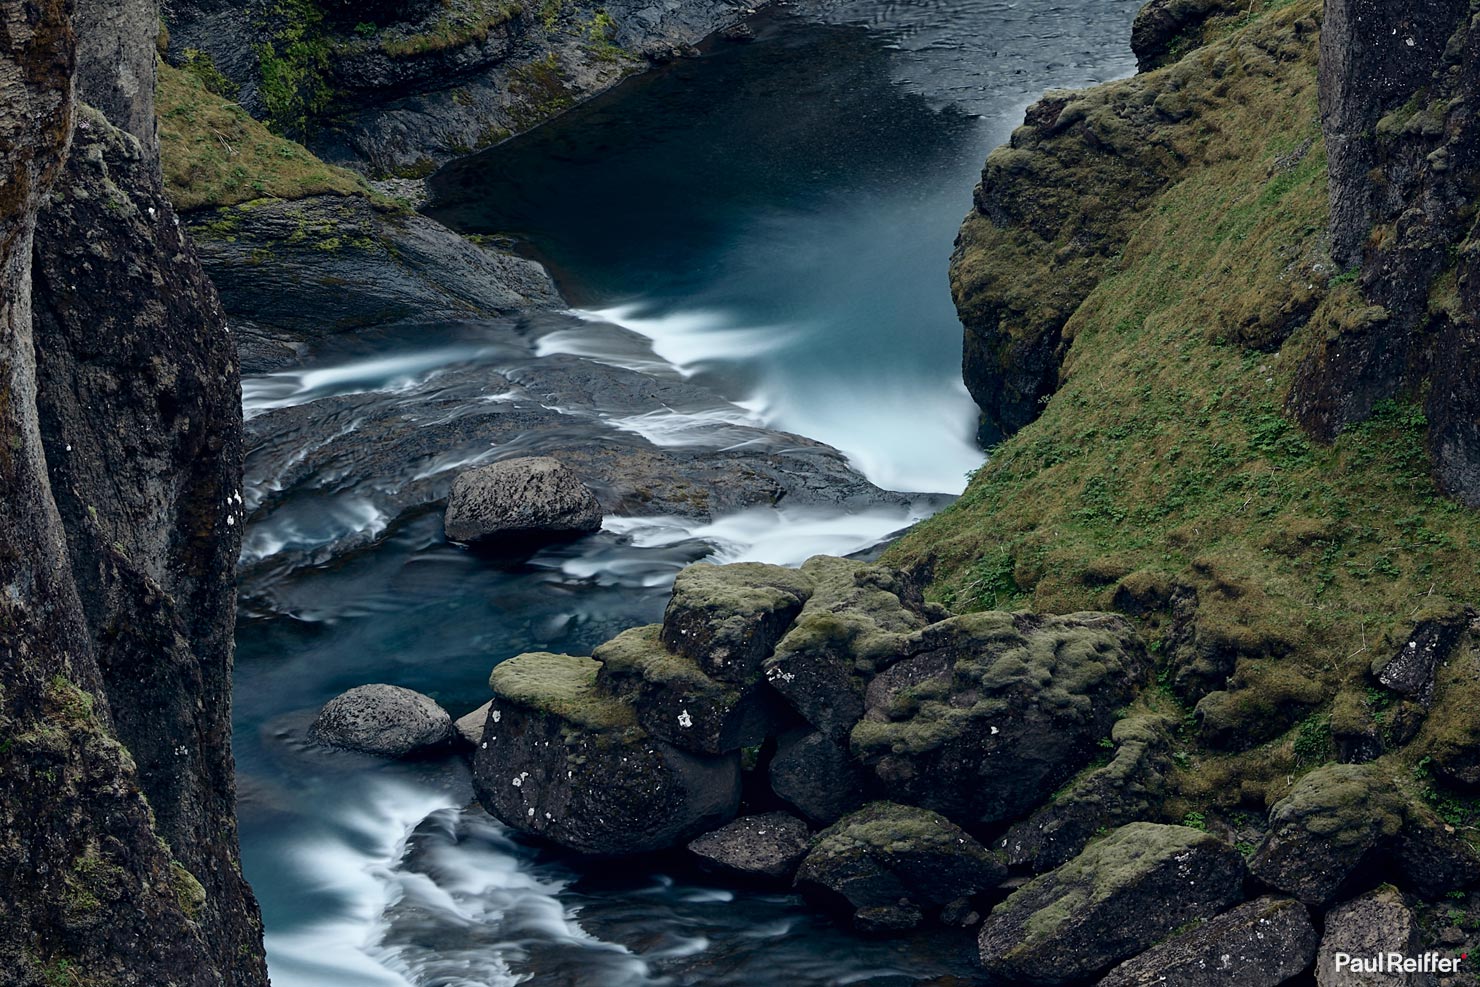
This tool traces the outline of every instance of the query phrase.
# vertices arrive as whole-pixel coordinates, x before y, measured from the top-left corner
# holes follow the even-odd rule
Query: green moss
[[[509,23],[522,12],[522,5],[512,0],[472,0],[466,3],[444,5],[432,22],[417,25],[414,30],[393,30],[381,32],[374,41],[380,50],[391,57],[404,58],[443,51],[485,41],[494,30]]]
[[[509,90],[518,100],[510,110],[510,115],[518,129],[525,130],[559,114],[574,104],[576,95],[555,52],[551,51],[545,58],[526,63],[510,73]]]
[[[702,672],[693,661],[669,652],[660,640],[661,624],[629,629],[594,650],[594,659],[608,666],[612,672],[625,677],[632,676],[679,691],[703,694],[724,693],[725,688]]]
[[[546,653],[529,653],[504,661],[494,668],[489,681],[490,687],[500,700],[559,717],[581,727],[596,731],[635,728],[636,722],[633,707],[598,692],[595,682],[601,664],[592,658]]]
[[[182,212],[202,208],[224,208],[266,198],[296,199],[312,195],[372,195],[362,180],[351,172],[325,164],[300,145],[274,134],[237,105],[207,89],[197,76],[160,64],[155,98],[159,119],[162,165],[168,194],[175,207]],[[212,231],[225,240],[232,234],[234,219],[226,212],[210,224]]]
[[[172,859],[170,863],[171,879],[174,885],[177,902],[186,916],[192,920],[197,920],[207,901],[206,891],[195,876],[179,862]]]
[[[240,90],[240,86],[219,71],[209,54],[193,48],[186,48],[183,53],[183,59],[179,69],[195,78],[209,92],[228,100],[235,100]]]
[[[331,93],[325,78],[329,65],[329,49],[323,13],[312,0],[273,0],[269,12],[269,39],[256,47],[259,64],[261,97],[266,108],[268,127],[280,134],[304,135],[329,104]]]
[[[1000,908],[1010,912],[1017,903],[1045,901],[1025,919],[1023,940],[1018,950],[1025,953],[1036,950],[1054,939],[1066,923],[1087,908],[1107,900],[1118,891],[1133,886],[1171,859],[1201,847],[1220,846],[1218,839],[1188,826],[1173,826],[1141,822],[1120,827],[1053,872],[1040,876],[1009,897]]]

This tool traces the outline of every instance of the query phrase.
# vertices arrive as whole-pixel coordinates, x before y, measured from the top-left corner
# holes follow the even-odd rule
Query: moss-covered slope
[[[1274,0],[1200,30],[1207,43],[1165,68],[1079,94],[1054,93],[1028,113],[1029,125],[989,161],[975,211],[963,227],[953,277],[971,349],[1008,360],[1037,344],[1046,354],[1042,392],[1023,392],[1042,414],[996,448],[957,505],[913,530],[886,556],[889,563],[930,567],[935,598],[961,611],[1023,607],[1050,612],[1113,608],[1140,616],[1160,657],[1163,690],[1148,699],[1185,715],[1170,811],[1273,804],[1301,771],[1334,756],[1336,741],[1367,732],[1401,748],[1425,714],[1375,682],[1370,671],[1402,646],[1417,620],[1451,613],[1480,597],[1480,515],[1442,496],[1430,477],[1422,409],[1391,400],[1328,446],[1311,443],[1284,414],[1296,368],[1319,341],[1369,316],[1355,279],[1337,274],[1329,258],[1327,163],[1317,97],[1319,1]],[[1458,706],[1440,698],[1423,734],[1454,734]],[[1414,764],[1430,753],[1422,735],[1404,754]]]

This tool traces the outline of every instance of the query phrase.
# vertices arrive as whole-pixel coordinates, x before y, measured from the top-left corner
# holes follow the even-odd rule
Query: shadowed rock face
[[[1480,40],[1464,0],[1441,0],[1420,4],[1389,4],[1368,0],[1327,0],[1322,34],[1320,84],[1324,136],[1330,163],[1332,249],[1337,265],[1357,273],[1361,295],[1371,306],[1324,339],[1303,364],[1289,400],[1291,410],[1311,434],[1327,441],[1369,416],[1380,401],[1396,397],[1415,399],[1424,393],[1436,477],[1445,489],[1472,506],[1480,503],[1480,380],[1475,373],[1480,346],[1475,327],[1480,298],[1476,291],[1473,186],[1480,169]]]
[[[7,752],[0,765],[0,938],[0,984],[266,985],[260,920],[238,864],[228,695],[234,607],[233,571],[239,526],[240,418],[235,356],[214,294],[160,190],[152,108],[154,6],[83,2],[76,11],[76,47],[70,3],[0,3],[0,114],[6,134],[0,219],[0,594],[0,723]],[[73,70],[80,98],[96,99],[108,116],[72,102]]]

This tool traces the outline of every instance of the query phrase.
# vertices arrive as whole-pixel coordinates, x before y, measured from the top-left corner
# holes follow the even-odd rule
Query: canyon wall
[[[230,675],[234,610],[233,572],[239,537],[240,414],[235,352],[212,288],[162,192],[153,113],[155,7],[146,3],[3,4],[5,49],[0,74],[5,93],[4,316],[0,339],[0,586],[0,884],[10,891],[0,908],[0,952],[19,959],[0,970],[0,984],[265,985],[259,914],[238,862],[230,733]]]

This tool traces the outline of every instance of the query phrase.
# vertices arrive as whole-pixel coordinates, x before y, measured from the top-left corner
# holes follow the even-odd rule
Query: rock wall
[[[1377,403],[1396,396],[1423,398],[1436,477],[1445,489],[1470,505],[1480,504],[1480,383],[1473,372],[1480,349],[1475,327],[1480,295],[1476,290],[1474,185],[1480,174],[1480,35],[1472,21],[1471,5],[1461,0],[1395,5],[1359,0],[1328,0],[1322,41],[1320,77],[1324,134],[1330,157],[1332,256],[1355,279],[1368,305],[1362,315],[1329,335],[1306,360],[1290,399],[1290,409],[1312,434],[1327,441],[1370,416]]]
[[[0,202],[5,300],[0,338],[0,713],[0,885],[8,889],[0,913],[0,984],[261,985],[267,983],[257,907],[240,873],[234,815],[229,699],[240,473],[240,424],[235,356],[213,291],[161,192],[152,107],[154,5],[83,3],[76,12],[64,3],[0,4],[5,179]],[[73,100],[77,97],[97,100],[107,115]]]

